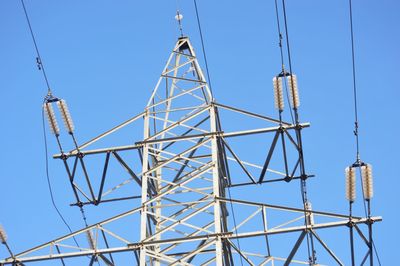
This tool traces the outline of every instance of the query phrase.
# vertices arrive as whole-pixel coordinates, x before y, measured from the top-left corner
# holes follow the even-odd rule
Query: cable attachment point
[[[353,124],[355,124],[355,128],[353,132],[355,136],[358,136],[358,122],[357,121]]]
[[[283,37],[281,33],[279,33],[279,47],[282,48],[282,43]]]
[[[46,103],[49,103],[58,102],[60,99],[52,95],[52,94],[51,90],[48,90],[48,92],[44,99],[45,104]]]
[[[38,70],[42,70],[42,63],[39,57],[36,57],[36,61],[38,69]]]

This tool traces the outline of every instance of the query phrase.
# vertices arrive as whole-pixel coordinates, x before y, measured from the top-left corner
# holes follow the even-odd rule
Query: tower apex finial
[[[181,37],[183,37],[183,33],[182,24],[181,22],[183,18],[183,16],[178,9],[175,16],[176,21],[177,20],[178,21],[180,33],[181,33]]]

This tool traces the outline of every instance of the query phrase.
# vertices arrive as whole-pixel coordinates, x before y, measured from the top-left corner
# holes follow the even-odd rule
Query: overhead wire
[[[292,80],[293,77],[292,64],[289,35],[287,19],[286,5],[285,0],[282,0],[282,6],[284,25],[286,44],[287,56],[289,67],[289,74]],[[301,192],[301,196],[303,204],[306,231],[308,231],[307,213],[306,208],[306,204],[308,201],[307,193],[306,180],[301,178],[300,184]],[[315,263],[316,260],[315,253],[313,238],[312,234],[306,234],[307,243],[307,247],[310,263]],[[284,63],[283,58],[282,35],[279,20],[279,14],[277,0],[275,0],[275,6],[277,21],[278,30],[279,38],[279,44],[281,53],[282,67],[282,71],[285,77]],[[293,123],[299,124],[299,118],[297,108],[296,106],[293,106],[295,119],[293,116],[292,112],[291,112],[291,116]],[[300,147],[301,145],[301,137],[298,135],[301,133],[296,133]],[[303,155],[301,149],[299,152],[300,160],[303,160]],[[305,171],[303,165],[301,165],[302,171],[303,172]],[[290,106],[290,112],[292,110],[292,106]],[[288,95],[286,83],[286,92]],[[290,105],[290,101],[288,101]]]
[[[211,80],[209,72],[208,63],[204,41],[201,25],[200,18],[197,5],[197,1],[195,0],[193,0],[197,21],[198,29],[199,31],[202,48],[203,55],[205,63],[207,75],[209,87],[212,94],[213,94]]]
[[[354,124],[355,128],[354,129],[354,133],[356,140],[356,162],[358,163],[360,162],[359,141],[358,126],[359,128],[358,117],[358,106],[357,95],[356,74],[355,54],[354,41],[353,20],[352,4],[352,0],[349,0],[349,17],[350,21],[351,41],[351,45],[352,67],[353,89],[354,111],[355,120]]]
[[[350,31],[351,47],[352,69],[353,100],[354,110],[354,130],[353,132],[355,136],[356,148],[356,162],[353,164],[359,167],[359,175],[362,183],[361,165],[363,165],[360,156],[359,132],[359,126],[358,105],[357,88],[356,67],[354,37],[353,17],[353,13],[352,0],[348,0],[349,8],[349,13]],[[363,202],[364,212],[366,217],[370,218],[370,208],[367,212],[366,200],[363,186],[361,186],[362,190]],[[381,262],[379,256],[378,251],[374,242],[372,238],[371,238],[372,246],[378,261],[378,264],[381,265]],[[372,251],[370,256],[373,256]]]
[[[56,204],[51,183],[49,170],[48,153],[48,147],[46,131],[45,120],[44,109],[42,109],[42,117],[43,137],[44,142],[45,158],[45,165],[46,177],[52,205],[56,211],[58,215],[62,221],[68,229],[68,230],[71,234],[73,232],[70,226],[64,217]],[[75,243],[79,248],[79,245],[75,237],[73,237]]]
[[[48,94],[51,95],[51,89],[48,78],[47,77],[44,65],[43,66],[42,60],[38,47],[37,43],[31,24],[26,7],[24,1],[25,0],[21,0],[21,2],[28,25],[33,42],[36,52],[37,55],[36,60],[36,61],[38,68],[42,73],[47,86]]]
[[[353,1],[349,0],[349,14],[351,47],[352,67],[352,76],[353,94],[354,116],[355,120],[354,125],[354,130],[353,132],[355,136],[356,142],[356,160],[355,164],[359,166],[361,162],[359,144],[359,133],[358,128],[359,130],[358,109],[357,89],[356,76],[356,72],[355,51],[354,40],[353,19],[352,2]],[[365,201],[364,193],[364,189],[362,185],[363,203],[365,216],[367,216],[367,209]],[[361,180],[361,169],[359,169],[359,174]]]
[[[287,54],[288,58],[289,68],[290,73],[292,73],[292,65],[291,58],[290,45],[288,29],[287,22],[286,7],[285,0],[282,0],[283,13],[284,17],[284,22],[285,32],[286,40]]]
[[[232,201],[231,191],[230,190],[230,186],[227,186],[228,190],[228,192],[231,208],[232,212],[232,216],[235,229],[235,234],[238,235],[237,224],[234,209]],[[241,248],[239,238],[237,238],[237,243],[238,247],[237,247],[240,252],[241,250]],[[240,261],[242,266],[244,265],[243,263],[243,259],[241,255],[239,253]]]
[[[200,17],[196,0],[193,0],[197,21],[198,28],[202,47],[202,51],[205,63],[207,75],[208,82],[211,93],[213,94],[211,80],[209,70],[208,63],[205,46],[202,30],[201,25]],[[232,213],[233,222],[236,230],[236,234],[238,233],[236,227],[237,227],[236,223],[236,219],[234,211],[230,189],[229,185],[228,188],[228,194],[229,196]],[[238,247],[237,247],[240,252],[240,249],[241,251],[239,238],[237,238],[237,243]],[[243,259],[241,255],[239,254],[241,265],[243,266]]]
[[[38,69],[41,71],[47,87],[47,94],[44,100],[44,104],[48,102],[55,101],[59,100],[53,96],[50,84],[45,69],[40,52],[37,42],[30,19],[28,13],[24,0],[21,0],[21,4],[25,15],[26,20],[36,53],[36,61]],[[68,223],[65,218],[56,204],[50,177],[48,155],[48,145],[46,132],[45,121],[45,117],[44,110],[42,107],[42,119],[43,133],[45,156],[45,166],[46,176],[50,197],[52,205],[57,213],[59,217],[65,225],[70,233],[73,232],[70,225]],[[74,235],[73,239],[78,248],[80,247]],[[87,226],[86,217],[81,210],[84,220],[86,226]],[[57,138],[59,146],[60,144]]]
[[[72,234],[71,226],[68,224],[55,203],[54,196],[50,179],[49,169],[48,156],[48,148],[46,132],[45,125],[45,120],[44,109],[42,109],[42,118],[43,134],[45,154],[45,160],[46,176],[49,190],[52,204],[54,208],[63,222]],[[21,0],[21,2],[25,16],[29,29],[37,55],[37,62],[39,69],[43,74],[44,79],[47,86],[48,95],[51,95],[51,90],[44,66],[42,62],[39,50],[29,17],[24,1],[25,0]],[[44,102],[46,102],[46,98]]]
[[[283,38],[280,25],[279,11],[278,4],[278,0],[276,0],[274,1],[275,5],[275,11],[276,15],[277,29],[279,41],[279,45],[281,62],[281,66],[282,74],[285,74],[286,73],[284,61],[283,47],[282,40]],[[287,83],[285,78],[284,80],[286,81],[284,82],[285,88],[285,92],[287,100],[289,107],[290,114],[293,125],[294,123],[294,118],[291,103],[288,88]]]

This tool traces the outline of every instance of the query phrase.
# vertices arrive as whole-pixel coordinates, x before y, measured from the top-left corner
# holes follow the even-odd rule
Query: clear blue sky
[[[175,19],[176,1],[35,1],[25,0],[53,92],[68,101],[76,126],[78,139],[82,142],[143,110],[178,35]],[[305,155],[308,172],[317,176],[309,181],[309,193],[314,209],[346,213],[347,203],[344,197],[344,168],[354,161],[353,110],[350,39],[347,0],[323,1],[310,0],[300,1],[287,0],[287,7],[294,73],[298,74],[301,102],[301,119],[313,125],[304,132]],[[41,103],[47,91],[40,72],[36,69],[34,48],[19,1],[1,1],[0,6],[0,96],[1,132],[0,221],[7,230],[11,247],[18,252],[67,233],[66,229],[51,206],[46,180],[41,118]],[[353,0],[359,104],[361,158],[374,166],[375,194],[373,201],[373,215],[383,215],[384,222],[375,225],[375,240],[383,265],[392,265],[396,257],[399,233],[396,219],[399,219],[397,197],[400,184],[397,167],[399,144],[398,138],[399,94],[398,88],[399,36],[399,2],[394,0],[369,1]],[[198,0],[213,88],[217,101],[268,115],[275,115],[270,79],[280,71],[279,54],[273,1],[214,1]],[[57,203],[74,229],[82,228],[79,211],[68,206],[74,199],[60,161],[50,160],[50,169]],[[179,5],[184,17],[183,24],[184,32],[189,35],[204,67],[192,0],[180,0]],[[102,215],[94,208],[87,208],[90,223],[123,210],[124,205]],[[57,152],[54,139],[49,137],[50,155]],[[362,215],[361,197],[359,192],[356,211]],[[6,257],[6,250],[0,246],[0,257]]]

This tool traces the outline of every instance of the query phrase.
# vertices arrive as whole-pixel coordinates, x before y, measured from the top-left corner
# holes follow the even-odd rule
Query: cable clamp
[[[40,58],[38,57],[36,57],[36,61],[38,69],[38,70],[42,70],[42,63]]]

